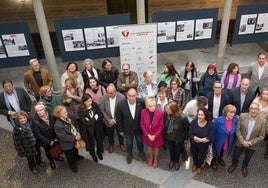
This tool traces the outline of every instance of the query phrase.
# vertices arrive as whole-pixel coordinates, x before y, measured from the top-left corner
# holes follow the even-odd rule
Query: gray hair
[[[88,61],[93,68],[94,64],[94,63],[92,59],[88,58],[83,61],[83,66],[85,66]]]

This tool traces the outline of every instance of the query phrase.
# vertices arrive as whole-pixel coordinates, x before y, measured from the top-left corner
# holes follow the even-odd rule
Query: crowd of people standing
[[[38,59],[30,59],[30,69],[24,75],[24,83],[26,91],[20,87],[14,87],[12,81],[8,79],[2,80],[3,91],[0,95],[0,113],[6,116],[9,122],[14,128],[13,134],[14,144],[19,156],[27,158],[29,167],[33,174],[39,174],[38,166],[42,167],[46,166],[41,157],[40,147],[44,148],[45,154],[49,161],[51,169],[56,169],[55,160],[60,161],[66,160],[62,156],[52,157],[50,151],[56,143],[59,143],[70,169],[77,173],[77,161],[84,158],[78,154],[75,143],[80,140],[85,141],[85,148],[89,153],[94,161],[103,160],[104,147],[103,143],[106,136],[108,140],[108,153],[114,153],[114,132],[117,133],[119,147],[122,152],[126,152],[126,161],[129,165],[133,159],[133,143],[135,138],[138,154],[142,161],[146,161],[149,167],[157,168],[158,164],[160,148],[168,147],[170,161],[167,165],[170,170],[174,168],[178,171],[183,160],[185,160],[186,144],[190,142],[193,162],[192,171],[200,175],[205,162],[208,149],[211,145],[215,153],[210,166],[217,171],[218,164],[225,166],[224,154],[233,156],[228,172],[231,173],[237,168],[239,156],[245,151],[245,158],[242,165],[242,175],[247,177],[249,161],[266,135],[268,112],[268,73],[267,54],[261,51],[258,55],[258,61],[253,63],[250,66],[246,76],[242,77],[239,71],[239,65],[232,62],[220,78],[217,72],[216,66],[212,64],[208,65],[205,73],[201,75],[194,63],[189,60],[179,73],[172,63],[166,63],[158,83],[153,82],[153,73],[149,71],[144,72],[144,82],[140,83],[136,72],[131,70],[130,64],[122,64],[122,72],[115,68],[109,58],[103,61],[101,70],[94,66],[93,60],[87,59],[83,61],[84,70],[79,73],[77,62],[68,62],[65,72],[61,75],[62,90],[59,96],[52,93],[53,78],[47,69],[41,68]],[[29,94],[34,96],[37,102],[34,106],[34,115],[31,111],[32,101]],[[268,143],[264,157],[268,158]],[[147,152],[143,151],[146,144]]]

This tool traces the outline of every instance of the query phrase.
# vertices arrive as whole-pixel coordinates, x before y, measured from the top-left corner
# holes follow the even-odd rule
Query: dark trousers
[[[179,162],[180,157],[182,153],[184,150],[184,143],[177,143],[173,141],[167,140],[168,147],[169,149],[170,157],[170,161],[175,162]]]
[[[68,164],[70,169],[76,169],[77,167],[77,165],[78,151],[74,146],[72,149],[66,150],[64,152],[65,156],[67,160],[67,164]]]
[[[249,162],[251,158],[255,151],[256,150],[251,150],[247,148],[238,146],[235,146],[235,147],[232,160],[232,165],[237,166],[238,164],[238,160],[240,156],[244,151],[245,153],[245,157],[242,164],[242,168],[244,168],[248,167]]]
[[[91,155],[95,155],[95,142],[96,140],[97,150],[97,154],[101,154],[104,152],[103,145],[102,132],[103,126],[102,128],[101,124],[96,124],[92,125],[82,125],[81,128],[82,139],[85,141],[86,145],[86,149]]]
[[[144,148],[142,138],[142,133],[135,133],[135,131],[133,135],[129,135],[125,134],[126,143],[127,147],[127,153],[128,155],[132,155],[133,151],[133,142],[135,136],[137,147],[139,152],[142,153],[144,152]]]
[[[49,164],[54,163],[53,157],[50,155],[50,152],[51,146],[46,146],[48,147],[43,147],[45,152],[45,154],[47,158],[50,162],[51,163]]]
[[[120,146],[121,145],[125,144],[124,143],[124,139],[123,136],[120,135],[118,130],[116,126],[111,126],[113,127],[106,126],[106,132],[108,137],[109,145],[109,146],[113,146],[114,144],[114,130],[116,130]]]
[[[27,157],[28,165],[31,171],[32,170],[36,168],[36,164],[40,164],[39,160],[38,162],[39,158],[38,155],[34,155],[36,156],[29,156]]]
[[[201,168],[202,164],[203,164],[206,157],[207,152],[209,144],[210,143],[196,143],[196,142],[191,140],[191,154],[192,152],[193,161],[194,165],[195,165],[199,168]]]

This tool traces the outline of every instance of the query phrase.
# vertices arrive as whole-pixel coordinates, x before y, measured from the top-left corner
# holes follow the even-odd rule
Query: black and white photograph
[[[194,24],[194,20],[185,20],[181,21],[177,21],[177,32],[176,41],[186,41],[193,40]]]
[[[158,43],[162,43],[175,42],[175,33],[176,25],[175,27],[176,22],[161,22],[157,24],[158,29],[157,34]]]
[[[28,48],[28,47],[24,33],[18,33],[16,34],[12,34],[2,35],[3,42],[6,50],[7,56],[10,57],[28,56],[30,55]]]
[[[249,14],[247,15],[241,15],[240,25],[239,26],[239,30],[238,34],[240,35],[249,34],[253,34],[254,32],[255,27],[256,23],[257,14]]]
[[[256,24],[255,33],[261,33],[268,32],[268,13],[260,13],[262,14],[258,14],[258,18]]]
[[[96,27],[94,28],[86,28],[84,29],[86,41],[86,44],[87,50],[97,49],[106,48],[106,43],[105,32],[104,27]]]
[[[71,29],[69,30],[62,30],[62,34],[64,43],[65,51],[76,51],[85,50],[84,39],[83,34],[83,30],[81,29]]]

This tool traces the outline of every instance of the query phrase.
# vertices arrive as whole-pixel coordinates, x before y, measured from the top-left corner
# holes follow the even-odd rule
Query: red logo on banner
[[[122,31],[122,33],[123,37],[127,38],[129,36],[130,32],[128,31]]]

